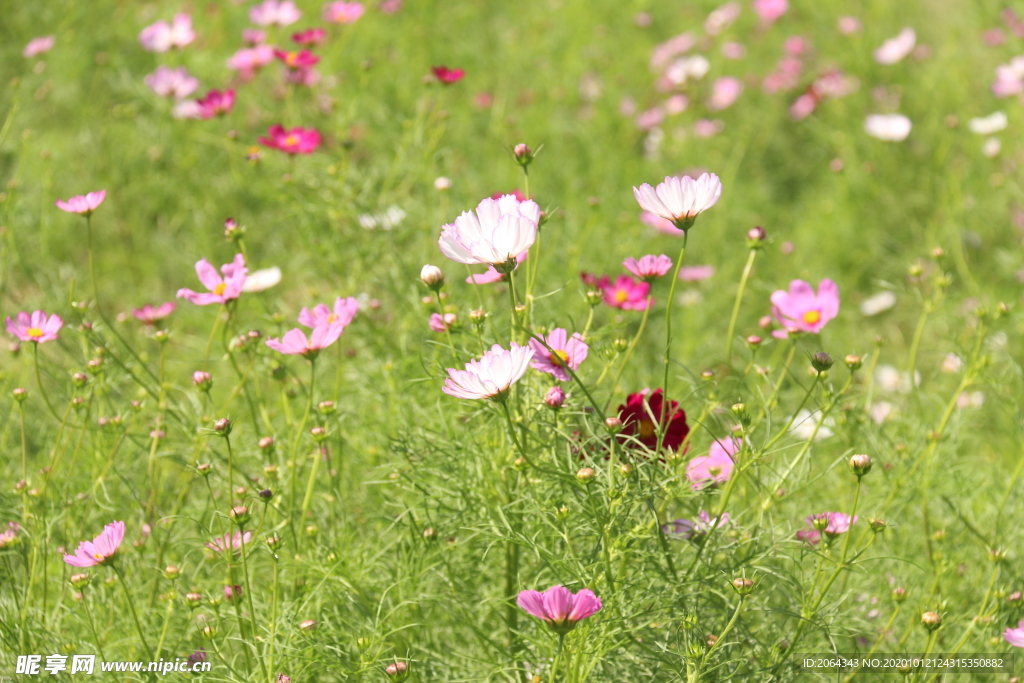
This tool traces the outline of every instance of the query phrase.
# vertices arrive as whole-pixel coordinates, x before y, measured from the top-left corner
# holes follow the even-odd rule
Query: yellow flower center
[[[569,357],[566,351],[562,350],[553,350],[549,356],[549,359],[553,364],[561,366],[567,364]]]
[[[97,552],[95,553],[94,554],[94,558],[101,561],[105,559],[105,558],[101,553]]]
[[[286,63],[289,67],[293,67],[297,64],[298,54],[294,52],[290,52],[286,57]]]
[[[614,298],[617,303],[624,303],[628,297],[628,293],[624,290],[619,290],[615,292]]]
[[[337,314],[332,313],[328,316],[327,320],[328,324],[333,324],[338,318]]]
[[[293,135],[288,135],[283,142],[287,146],[294,146],[298,144],[298,140],[297,136]]]
[[[654,422],[649,419],[642,419],[639,423],[639,434],[642,439],[649,439],[655,437],[656,429]]]
[[[821,319],[821,315],[819,311],[815,310],[811,310],[804,313],[802,317],[804,322],[811,325],[818,323]]]
[[[38,338],[44,335],[42,330],[38,328],[28,328],[27,332],[28,336],[34,338]]]
[[[226,283],[222,282],[217,284],[213,290],[216,295],[223,295],[226,289]]]

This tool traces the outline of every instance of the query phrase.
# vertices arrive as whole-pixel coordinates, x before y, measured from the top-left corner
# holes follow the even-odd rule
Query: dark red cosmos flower
[[[441,66],[433,67],[432,71],[436,78],[443,84],[448,85],[458,82],[464,77],[465,73],[464,69],[450,69],[442,64]]]
[[[646,390],[629,395],[625,404],[618,407],[618,416],[623,425],[620,437],[631,437],[653,450],[657,448],[659,423],[663,432],[662,439],[662,446],[671,451],[679,450],[689,431],[685,414],[676,401],[669,401],[669,406],[665,406],[662,389],[658,389],[653,392]]]

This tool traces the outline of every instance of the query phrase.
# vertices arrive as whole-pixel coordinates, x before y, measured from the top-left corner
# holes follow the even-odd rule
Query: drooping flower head
[[[634,258],[628,258],[623,262],[623,266],[631,273],[643,281],[648,282],[663,276],[670,270],[673,264],[671,259],[667,256],[663,254],[658,256],[652,255],[645,255],[638,260]]]
[[[49,315],[40,309],[32,313],[21,312],[13,319],[7,316],[5,323],[7,332],[22,341],[41,343],[57,339],[58,333],[63,325],[62,319],[57,314]]]
[[[197,305],[224,304],[231,300],[237,299],[242,291],[248,271],[242,254],[236,254],[232,262],[222,266],[220,274],[206,259],[202,259],[196,263],[195,269],[200,282],[210,291],[206,293],[198,293],[186,288],[179,289],[176,296],[180,298],[184,298]]]
[[[475,210],[462,213],[453,224],[444,225],[439,241],[439,247],[446,256],[454,261],[466,264],[485,264],[493,266],[499,271],[510,272],[518,265],[518,256],[532,246],[536,238],[540,219],[540,207],[532,200],[520,201],[511,195],[505,195],[496,200],[489,198],[481,201]]]
[[[265,1],[251,8],[249,16],[252,23],[261,26],[288,26],[298,21],[302,16],[301,12],[292,0],[263,0]]]
[[[223,91],[212,89],[202,98],[196,101],[199,108],[199,116],[203,119],[210,119],[218,116],[222,116],[231,111],[235,102],[235,91],[231,89]]]
[[[22,56],[26,58],[31,58],[49,51],[53,46],[55,42],[55,37],[51,35],[42,37],[33,38],[26,46],[23,50]]]
[[[215,537],[212,541],[205,544],[207,548],[217,553],[222,553],[229,551],[234,554],[241,550],[243,545],[249,542],[253,532],[247,531],[243,534],[237,530],[234,534],[226,533],[222,536]]]
[[[671,222],[680,230],[687,230],[692,226],[699,214],[713,207],[721,196],[722,187],[718,175],[703,173],[695,180],[687,175],[681,178],[669,176],[655,188],[646,183],[637,188],[633,187],[634,195],[641,208]]]
[[[153,73],[145,77],[144,83],[160,97],[172,97],[176,99],[182,99],[190,95],[197,90],[199,83],[198,79],[190,75],[185,67],[180,67],[173,69],[160,65]]]
[[[339,297],[334,301],[333,309],[324,304],[318,304],[313,309],[303,308],[298,317],[298,322],[302,325],[311,328],[326,324],[341,324],[343,328],[348,326],[357,314],[359,307],[358,301],[353,297]]]
[[[319,147],[321,140],[319,131],[312,128],[297,127],[287,130],[281,124],[275,124],[268,129],[268,137],[259,137],[259,143],[267,147],[277,149],[291,155],[300,154],[311,154]]]
[[[575,594],[560,585],[556,585],[543,592],[528,590],[520,592],[517,598],[517,605],[529,614],[546,622],[550,628],[560,635],[564,635],[573,629],[579,621],[593,615],[603,607],[600,600],[590,589],[583,589]]]
[[[462,80],[465,75],[465,71],[462,69],[450,69],[446,66],[442,65],[440,66],[432,67],[432,72],[441,84],[450,85]]]
[[[687,540],[701,541],[712,529],[724,527],[730,520],[729,513],[722,513],[719,517],[712,518],[707,511],[701,509],[696,520],[678,519],[662,527],[663,533],[672,538]]]
[[[323,17],[325,21],[338,24],[348,24],[353,23],[359,19],[365,12],[365,8],[363,4],[358,2],[345,2],[341,0],[325,4],[323,11]]]
[[[606,276],[596,283],[603,294],[604,303],[614,308],[625,310],[645,310],[649,304],[650,283],[637,281],[627,275],[618,276],[613,284]]]
[[[504,400],[510,387],[521,378],[528,368],[534,353],[530,346],[523,347],[511,341],[510,351],[496,344],[479,359],[466,363],[465,370],[448,369],[448,376],[442,389],[446,393],[457,398],[474,399]]]
[[[79,214],[84,216],[88,216],[100,206],[105,199],[106,193],[106,189],[98,191],[92,192],[85,195],[74,196],[66,200],[58,200],[54,203],[58,208],[66,212]]]
[[[299,328],[295,328],[287,332],[282,339],[272,338],[266,341],[267,346],[286,355],[301,355],[309,359],[315,358],[319,351],[333,344],[341,335],[346,325],[338,321],[333,323],[325,323],[315,326],[308,338],[303,330]]]
[[[579,333],[574,333],[570,338],[564,328],[556,328],[547,335],[542,337],[545,343],[533,338],[529,339],[529,345],[534,354],[530,366],[534,369],[552,375],[560,381],[567,381],[571,378],[566,371],[566,368],[576,371],[587,356],[589,348]]]
[[[165,21],[159,21],[143,29],[139,36],[139,41],[142,47],[149,52],[162,53],[174,48],[182,48],[193,42],[196,36],[193,30],[191,16],[183,12],[174,16],[173,20],[169,23]]]
[[[659,431],[663,432],[661,440],[663,448],[673,451],[679,449],[689,432],[685,414],[676,401],[669,401],[666,406],[662,389],[658,389],[653,392],[646,390],[629,395],[625,404],[618,407],[618,416],[623,425],[619,437],[627,443],[637,441],[652,450],[657,448]]]
[[[172,302],[166,302],[157,306],[147,304],[133,311],[133,316],[138,320],[147,325],[154,325],[158,322],[165,319],[172,314],[176,307],[176,304]]]
[[[714,440],[707,455],[695,457],[688,463],[686,472],[693,490],[700,490],[707,487],[726,482],[731,475],[734,465],[733,457],[740,447],[740,441],[730,437]]]
[[[125,524],[119,520],[105,526],[103,531],[92,541],[82,541],[73,555],[65,554],[63,559],[69,565],[83,568],[103,564],[113,558],[122,542],[125,534]]]
[[[793,280],[788,291],[780,289],[771,295],[772,310],[774,316],[783,329],[774,331],[772,335],[782,339],[787,338],[789,330],[817,334],[838,314],[840,301],[838,288],[835,282],[830,279],[824,279],[819,284],[817,294],[810,284],[802,280]]]

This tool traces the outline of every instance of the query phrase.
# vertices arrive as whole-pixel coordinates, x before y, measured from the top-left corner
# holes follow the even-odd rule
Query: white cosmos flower
[[[714,206],[720,197],[723,190],[718,175],[705,173],[695,180],[687,175],[681,178],[669,176],[655,188],[646,183],[637,188],[633,187],[634,195],[641,208],[660,217],[673,222],[680,229],[687,229],[700,213]]]
[[[816,441],[828,438],[832,436],[834,432],[831,428],[836,424],[832,417],[827,417],[821,422],[820,410],[812,412],[803,408],[794,416],[792,425],[788,432],[797,438],[805,441],[811,439],[813,434]],[[819,420],[821,423],[820,427],[818,427]]]
[[[533,350],[528,346],[521,346],[511,341],[511,350],[507,350],[496,344],[478,360],[471,361],[465,365],[465,370],[448,369],[449,378],[446,379],[442,391],[457,398],[502,400],[510,387],[524,375],[534,354]]]
[[[1001,131],[1007,127],[1008,123],[1008,116],[1002,111],[997,111],[987,116],[974,118],[969,121],[968,126],[971,132],[980,135],[988,136]]]
[[[914,30],[908,27],[903,29],[897,36],[885,41],[874,53],[875,60],[882,64],[894,64],[904,59],[913,49],[916,43],[916,34]]]
[[[871,136],[884,141],[901,141],[907,138],[913,125],[908,117],[898,114],[873,114],[866,117],[865,124],[865,131]]]
[[[475,210],[465,212],[455,220],[454,224],[444,225],[439,241],[439,247],[446,256],[456,262],[467,264],[485,264],[497,267],[505,266],[515,261],[517,255],[529,249],[536,239],[540,217],[539,205],[530,200],[520,202],[514,195],[505,195],[498,199],[483,199]]]
[[[881,365],[876,368],[875,375],[875,383],[883,393],[909,393],[912,389],[909,373],[898,369],[890,365]],[[920,372],[914,371],[914,386],[919,386],[921,382],[921,376]]]
[[[268,268],[254,271],[248,274],[242,287],[242,291],[249,293],[261,292],[276,285],[281,281],[282,276],[281,269],[275,266]]]
[[[863,315],[869,317],[877,315],[892,308],[896,303],[896,295],[892,292],[887,290],[883,290],[863,300],[860,306],[860,310]]]

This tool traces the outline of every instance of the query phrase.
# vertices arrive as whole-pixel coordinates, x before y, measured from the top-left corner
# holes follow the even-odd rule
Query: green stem
[[[731,367],[735,328],[741,306],[746,284],[752,269],[758,249],[750,249],[747,261],[743,270],[731,316],[727,334],[726,363]]]
[[[675,291],[679,280],[679,274],[685,255],[688,236],[688,230],[683,230],[683,243],[676,261],[666,305],[666,338],[664,358],[664,369],[662,386],[663,394],[663,413],[669,410],[670,405],[669,386],[670,364],[670,355],[673,329],[672,324],[672,315]],[[666,429],[665,430],[667,414],[659,416],[659,432],[656,452],[660,453]]]
[[[38,358],[38,342],[32,342],[34,364],[37,384],[45,403],[53,417],[60,422],[62,420],[55,410],[49,399],[42,382]]]
[[[154,662],[152,651],[149,646],[134,606],[134,600],[128,588],[123,572],[117,564],[112,565],[112,566],[119,579],[121,585],[125,594],[129,609],[139,637],[142,646],[149,660]]]
[[[264,681],[270,681],[265,658],[261,655],[256,634],[257,630],[256,628],[255,613],[250,584],[249,574],[247,566],[247,553],[243,543],[241,550],[242,565],[245,590],[248,604],[253,648],[260,666]],[[240,526],[240,533],[244,536],[245,531],[244,526]]]

